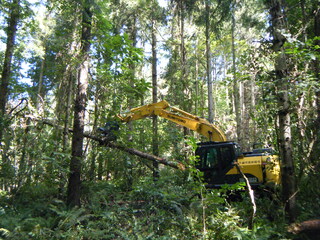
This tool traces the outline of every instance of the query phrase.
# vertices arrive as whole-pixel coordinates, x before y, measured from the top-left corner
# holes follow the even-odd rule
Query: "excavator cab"
[[[203,176],[208,188],[218,187],[224,184],[229,184],[237,182],[238,179],[230,179],[230,176],[226,174],[234,167],[234,163],[236,162],[238,157],[242,154],[240,148],[238,144],[234,142],[203,142],[199,143],[195,153],[199,158],[196,167],[204,174]]]

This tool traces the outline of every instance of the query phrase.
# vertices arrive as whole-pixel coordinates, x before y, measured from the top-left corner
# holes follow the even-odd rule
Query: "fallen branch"
[[[127,153],[138,156],[145,159],[157,162],[164,165],[169,166],[176,169],[185,170],[185,168],[184,164],[180,163],[176,163],[168,160],[164,158],[147,153],[141,151],[133,148],[129,148],[122,145],[118,144],[108,141],[102,137],[97,136],[89,134],[90,133],[84,133],[83,136],[87,138],[91,139],[100,143],[100,145],[105,146],[127,152]],[[55,124],[48,120],[44,119],[40,120],[41,119],[32,118],[32,119],[47,125],[58,128],[62,130],[64,129],[62,127]],[[67,132],[73,132],[73,129],[69,128]]]

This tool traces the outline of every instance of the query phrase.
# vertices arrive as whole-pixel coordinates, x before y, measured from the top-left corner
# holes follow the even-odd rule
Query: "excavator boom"
[[[206,120],[179,109],[175,107],[171,107],[165,100],[160,102],[146,105],[139,107],[131,109],[129,114],[125,116],[118,115],[122,122],[128,122],[144,118],[151,116],[159,116],[189,129],[197,132],[202,135],[206,137],[211,141],[223,142],[227,140],[225,135],[222,130],[219,129],[216,125],[212,124]]]

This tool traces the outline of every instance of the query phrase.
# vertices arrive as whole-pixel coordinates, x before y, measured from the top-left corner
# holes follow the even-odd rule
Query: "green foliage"
[[[201,180],[203,174],[194,167],[198,159],[193,153],[197,145],[195,137],[186,137],[183,131],[175,125],[159,119],[159,155],[173,161],[181,161],[189,168],[184,173],[161,167],[161,177],[155,182],[151,177],[152,163],[117,150],[100,146],[92,140],[85,140],[82,164],[82,208],[68,209],[64,203],[71,150],[71,137],[58,128],[52,128],[32,120],[27,121],[29,116],[36,118],[45,117],[61,127],[71,127],[75,82],[78,71],[81,29],[81,19],[80,1],[54,1],[45,2],[45,16],[36,16],[28,0],[22,2],[22,19],[19,26],[11,79],[9,101],[6,111],[9,116],[1,117],[0,125],[5,129],[0,150],[0,238],[7,239],[273,239],[286,239],[285,224],[282,204],[278,192],[256,198],[258,211],[251,231],[247,227],[252,208],[242,185],[224,186],[218,190],[206,190]],[[158,54],[164,49],[167,66],[158,65],[164,70],[157,85],[162,96],[173,105],[202,117],[207,117],[207,103],[204,18],[205,10],[204,1],[172,1],[177,7],[165,11],[149,1],[113,1],[90,1],[94,14],[93,19],[90,79],[85,129],[95,136],[97,127],[102,126],[120,112],[151,101],[150,38],[151,14],[157,19]],[[213,72],[215,76],[214,91],[216,123],[226,129],[231,139],[235,139],[235,120],[232,83],[231,10],[235,16],[236,80],[244,89],[248,87],[253,98],[250,103],[243,102],[243,115],[250,118],[249,128],[240,126],[247,131],[248,142],[270,143],[277,148],[277,115],[279,111],[276,97],[277,85],[274,80],[273,61],[270,46],[272,40],[266,32],[269,25],[263,1],[248,0],[239,2],[233,7],[234,1],[208,1],[210,8],[210,30]],[[314,17],[314,2],[289,0],[288,23],[292,34],[283,33],[287,39],[285,47],[291,74],[288,80],[290,84],[289,92],[291,107],[293,149],[300,189],[297,195],[301,221],[319,216],[318,162],[309,160],[316,134],[317,94],[319,87],[314,64],[319,57],[319,36],[314,36],[313,23],[308,21]],[[145,119],[127,126],[122,126],[118,136],[118,143],[150,153],[152,149],[152,131],[150,119]],[[5,43],[5,23],[11,1],[2,1],[0,5],[1,42]],[[38,93],[43,98],[44,112],[32,105],[15,107],[21,95],[33,98],[35,104],[38,100]],[[4,48],[0,48],[0,70],[3,66]],[[235,202],[229,200],[239,194],[243,200]],[[26,77],[30,78],[33,86],[22,81]],[[70,107],[66,99],[70,91]],[[184,32],[180,32],[182,26],[184,22]],[[249,129],[256,129],[253,135]],[[43,82],[39,86],[41,74]]]
[[[244,198],[242,202],[234,202],[228,203],[225,198],[230,191],[240,191],[238,186],[229,187],[225,186],[222,190],[206,190],[183,173],[178,174],[174,170],[162,169],[160,180],[156,181],[148,177],[143,177],[134,184],[131,191],[123,191],[115,181],[84,182],[82,189],[83,196],[82,200],[83,208],[67,209],[62,201],[54,197],[56,193],[48,185],[40,184],[22,188],[14,197],[5,192],[1,192],[1,198],[0,213],[3,220],[0,224],[0,231],[2,239],[130,239],[226,239],[279,239],[283,236],[280,227],[269,223],[266,218],[257,219],[255,229],[251,231],[247,229],[246,222],[250,206],[249,202]],[[258,210],[262,210],[268,200],[264,199],[262,203],[258,205]]]

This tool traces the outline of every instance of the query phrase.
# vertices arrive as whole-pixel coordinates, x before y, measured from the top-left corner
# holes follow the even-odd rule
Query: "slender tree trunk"
[[[68,131],[70,123],[71,106],[73,98],[74,86],[74,77],[71,71],[70,66],[68,66],[66,70],[65,76],[67,83],[67,97],[66,102],[64,107],[65,115],[63,120],[63,124],[62,141],[62,151],[65,155],[66,154],[68,153],[69,141],[69,133]],[[59,193],[62,197],[62,194],[66,185],[67,174],[63,171],[62,170],[59,174],[60,183],[59,184]],[[65,157],[61,157],[61,163],[60,163],[63,169],[67,169],[68,167],[68,161],[66,161]]]
[[[256,73],[254,73],[251,82],[251,99],[250,114],[254,116],[256,115],[255,104],[256,106],[256,89],[255,85],[256,79]],[[251,143],[256,143],[258,138],[257,137],[257,129],[256,122],[251,119],[252,123],[251,130],[251,134],[249,134],[253,137],[251,138],[253,142]]]
[[[75,71],[73,62],[67,62],[66,67],[63,74],[63,81],[61,82],[63,86],[60,89],[60,93],[58,102],[60,102],[59,106],[57,106],[57,115],[59,116],[62,112],[64,113],[63,118],[63,126],[64,126],[62,134],[62,151],[64,154],[68,154],[68,150],[70,142],[69,141],[69,135],[68,128],[69,130],[72,108],[72,104],[74,100],[74,93],[75,87],[76,77],[74,73]],[[76,54],[77,42],[76,40],[78,35],[76,30],[76,26],[80,21],[80,15],[73,23],[72,41],[69,47],[68,54],[69,60]],[[67,174],[62,170],[59,175],[60,181],[59,188],[59,192],[62,197],[62,194],[66,185],[66,179],[68,178]],[[66,161],[65,157],[61,157],[61,163],[60,163],[63,169],[67,169],[70,161]],[[78,6],[75,12],[79,15],[80,11]],[[57,118],[60,119],[60,117]]]
[[[307,18],[305,8],[305,0],[300,0],[300,4],[302,16],[302,21],[303,35],[303,39],[305,43],[307,40],[307,33],[306,29],[307,23]]]
[[[211,58],[212,60],[210,64],[211,64],[211,68],[212,74],[211,73],[212,83],[212,89],[213,95],[212,93],[213,103],[213,117],[215,118],[217,115],[217,105],[216,105],[219,100],[217,84],[213,84],[215,83],[217,78],[216,65],[217,64],[216,59],[213,55]]]
[[[90,181],[94,181],[96,177],[96,162],[98,154],[97,147],[98,146],[94,145],[92,147],[91,153],[92,152],[90,161],[90,165],[88,173],[88,177],[87,177]],[[97,88],[95,96],[95,100],[94,115],[93,125],[93,129],[97,129],[97,125],[99,116],[99,109],[100,111],[99,104],[99,98],[100,86],[97,86]]]
[[[227,108],[226,109],[225,115],[228,116],[232,114],[233,112],[233,105],[232,94],[229,92],[231,92],[229,88],[231,87],[228,84],[225,89],[226,91],[225,95],[226,95],[225,101],[226,103]],[[224,64],[223,75],[225,79],[227,75],[227,70],[228,68],[227,63],[226,56],[224,56]]]
[[[21,157],[21,158],[19,162],[18,181],[18,187],[21,187],[22,185],[22,184],[26,178],[25,176],[26,170],[28,152],[27,154],[28,145],[28,141],[30,128],[31,119],[29,117],[26,122],[26,127],[24,132],[23,141],[22,139],[23,147]]]
[[[152,99],[154,104],[158,101],[157,96],[158,92],[157,83],[157,48],[156,27],[156,21],[154,15],[154,11],[152,14]],[[153,116],[152,121],[153,132],[152,139],[152,151],[154,155],[158,156],[159,154],[158,132],[158,120],[157,116]],[[158,162],[154,161],[153,164],[153,176],[155,180],[159,178],[159,166]]]
[[[314,128],[316,138],[314,146],[311,153],[311,161],[316,167],[316,168],[315,172],[319,172],[320,168],[319,158],[320,150],[320,127],[319,129],[320,121],[320,90],[318,87],[315,92],[316,98],[316,106],[317,112],[316,117],[317,117],[314,125],[315,129]],[[315,37],[320,37],[320,10],[319,5],[315,4],[313,12],[314,12],[314,29]],[[317,82],[320,83],[320,61],[318,57],[317,59],[315,59],[313,63],[314,69],[314,74]],[[318,39],[314,41],[314,45],[320,45],[320,40]],[[320,49],[317,49],[318,54],[320,55]]]
[[[213,100],[213,89],[212,72],[211,55],[210,36],[210,8],[208,0],[207,0],[205,5],[206,11],[206,26],[205,30],[206,40],[206,66],[207,64],[206,71],[207,80],[208,92],[208,121],[213,124],[214,118],[214,112],[213,105],[214,107]]]
[[[8,26],[6,34],[7,34],[6,49],[4,59],[2,72],[1,76],[0,97],[0,147],[3,135],[5,115],[6,111],[5,110],[7,101],[9,86],[10,75],[11,75],[12,60],[15,44],[15,40],[17,29],[17,25],[19,20],[20,4],[20,0],[13,0],[10,11],[10,16],[8,22]]]
[[[284,0],[272,0],[269,2],[270,6],[272,33],[274,43],[273,46],[273,51],[277,54],[275,60],[275,68],[278,106],[279,132],[279,136],[280,158],[282,162],[282,186],[283,200],[285,205],[285,209],[290,222],[294,222],[296,215],[296,186],[292,151],[291,134],[291,128],[290,103],[288,91],[289,91],[289,76],[287,62],[287,57],[284,51],[283,45],[286,40],[281,31],[286,28],[285,22],[284,5],[283,7]]]
[[[181,60],[180,58],[181,64],[181,81],[183,84],[183,88],[187,87],[186,86],[186,58],[185,39],[185,12],[184,1],[182,0],[180,0],[180,46]]]
[[[85,115],[87,96],[87,90],[89,74],[89,57],[91,34],[91,29],[92,13],[90,7],[90,1],[86,0],[82,14],[82,24],[81,47],[81,55],[82,61],[79,68],[78,82],[75,105],[74,112],[74,124],[73,128],[72,149],[72,156],[70,164],[70,173],[68,186],[67,199],[67,205],[71,207],[80,206],[80,198],[81,172],[83,153],[83,145],[84,135],[83,137]]]
[[[98,156],[98,165],[97,176],[97,180],[101,181],[102,179],[104,168],[108,169],[107,163],[106,166],[103,166],[103,162],[104,158],[103,158],[100,153]],[[107,178],[105,179],[108,179],[108,175],[107,173]]]
[[[43,92],[43,83],[44,69],[46,58],[46,56],[45,55],[43,59],[41,59],[40,71],[40,75],[39,78],[37,94],[36,103],[36,107],[38,112],[42,112],[41,110],[45,109],[44,108],[43,104],[44,102],[44,95],[42,94]]]
[[[187,102],[189,101],[188,90],[187,69],[186,62],[187,54],[186,56],[185,39],[185,16],[186,12],[185,7],[185,2],[182,0],[179,1],[180,9],[180,53],[181,71],[180,82],[182,83],[182,87],[181,91],[183,92],[182,97],[180,101],[181,106],[187,111],[191,111],[191,105]],[[188,136],[190,134],[190,130],[185,127],[183,127],[183,133],[184,137]]]
[[[198,52],[198,38],[197,38],[196,42],[195,46],[196,45],[195,55],[196,59],[195,68],[195,99],[195,115],[199,115],[199,84],[199,69]]]
[[[302,143],[304,141],[305,137],[305,131],[306,129],[304,124],[305,112],[305,100],[306,96],[305,92],[304,92],[299,95],[298,99],[298,103],[296,109],[297,119],[298,141]],[[306,30],[307,28],[307,17],[305,7],[305,0],[300,0],[299,3],[300,1],[301,15],[302,13],[301,19],[302,27],[301,25],[302,31],[302,38],[304,43],[306,43],[308,38],[308,35]],[[300,181],[305,169],[305,167],[308,167],[308,154],[300,154],[300,163],[301,161],[299,172],[297,175],[298,176],[298,180],[296,181]],[[304,144],[299,144],[297,147],[297,151],[301,153],[306,153],[305,147]],[[306,62],[304,65],[304,71],[305,73],[309,72],[309,63]],[[297,62],[296,65],[298,65]]]
[[[314,28],[315,36],[319,38],[320,36],[320,9],[319,5],[315,7],[314,11],[315,15],[314,16]],[[317,82],[320,83],[320,61],[318,57],[314,62],[314,69]],[[316,98],[317,104],[317,123],[318,121],[317,127],[319,126],[320,122],[320,89],[318,88],[316,92],[317,100]],[[315,45],[320,45],[320,41],[318,38],[315,42]],[[320,49],[318,47],[317,51],[319,55],[320,53]]]
[[[242,136],[241,132],[242,124],[241,118],[240,99],[239,84],[236,77],[236,62],[235,43],[235,15],[235,11],[233,8],[232,17],[232,62],[233,82],[233,95],[234,107],[236,119],[237,127],[236,125],[237,133],[237,139],[241,146],[242,142]]]
[[[181,77],[180,79],[182,84],[182,88],[181,90],[185,93],[181,96],[183,96],[182,104],[183,108],[187,110],[187,111],[192,109],[189,108],[192,107],[188,103],[189,96],[187,95],[188,93],[188,87],[187,66],[187,53],[185,45],[185,26],[186,8],[184,0],[180,0],[180,49],[181,59],[180,57],[181,65]],[[185,135],[186,135],[188,131],[187,132],[185,128],[184,131]]]
[[[63,152],[66,152],[68,145],[69,135],[67,129],[69,128],[70,114],[71,109],[72,99],[74,89],[74,78],[72,72],[68,72],[71,71],[67,69],[68,79],[68,85],[67,89],[68,89],[67,93],[67,97],[65,107],[64,129],[63,134],[63,141],[62,148]]]
[[[247,80],[242,83],[243,88],[243,96],[242,119],[241,118],[242,123],[241,127],[242,131],[241,130],[242,135],[241,139],[243,140],[241,144],[243,152],[244,151],[249,151],[251,147],[252,139],[253,133],[252,135],[253,130],[253,126],[249,126],[251,125],[250,119],[250,114],[253,108],[252,101],[253,94],[252,93],[252,81],[254,80]]]

